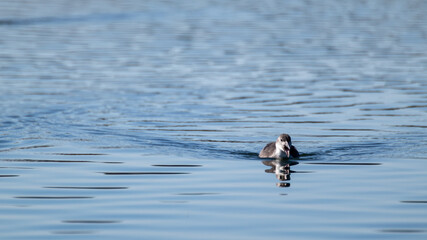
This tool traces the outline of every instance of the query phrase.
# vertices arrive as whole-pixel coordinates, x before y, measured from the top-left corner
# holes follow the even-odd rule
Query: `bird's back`
[[[259,154],[259,157],[264,158],[273,158],[275,153],[276,148],[275,146],[275,142],[270,142],[272,143],[269,143],[263,148]]]

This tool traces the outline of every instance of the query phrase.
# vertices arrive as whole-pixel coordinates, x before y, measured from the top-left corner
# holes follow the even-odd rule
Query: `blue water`
[[[427,239],[427,24],[427,2],[423,1],[198,1],[65,1],[0,1],[0,239],[279,239]],[[275,140],[280,133],[288,133],[301,154],[301,158],[286,162],[258,158],[258,152],[269,142]]]

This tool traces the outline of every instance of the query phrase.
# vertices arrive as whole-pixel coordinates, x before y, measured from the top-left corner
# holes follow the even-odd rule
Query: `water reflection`
[[[275,174],[277,179],[281,181],[276,184],[279,187],[289,187],[290,183],[284,181],[288,181],[291,179],[290,176],[293,171],[290,170],[290,166],[296,165],[299,163],[295,161],[284,160],[280,160],[276,159],[277,160],[262,161],[263,164],[271,167],[270,169],[266,169],[265,172],[268,173],[273,173]]]

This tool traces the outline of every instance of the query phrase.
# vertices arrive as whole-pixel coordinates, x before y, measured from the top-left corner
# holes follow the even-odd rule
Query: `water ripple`
[[[382,163],[376,163],[368,162],[370,163],[354,162],[310,162],[305,164],[323,165],[340,165],[357,166],[369,166],[378,165],[382,165]]]
[[[401,201],[401,203],[407,203],[422,204],[427,204],[427,200],[423,201],[424,200],[404,200],[406,201]]]
[[[151,166],[160,167],[179,167],[177,168],[182,167],[202,167],[203,165],[187,164],[154,164]]]
[[[52,234],[63,235],[84,235],[93,234],[96,232],[92,231],[84,231],[74,230],[71,230],[67,231],[53,231]]]
[[[38,159],[1,159],[1,161],[10,162],[31,162],[48,163],[91,163],[94,161],[80,160],[56,160]]]
[[[101,186],[64,186],[47,186],[43,188],[56,189],[63,189],[80,190],[121,190],[128,189],[128,187],[119,187]]]
[[[57,24],[66,23],[82,22],[93,21],[103,21],[107,20],[111,21],[113,20],[117,21],[118,20],[122,20],[131,18],[135,16],[134,14],[91,14],[89,15],[74,16],[60,17],[40,17],[36,18],[16,19],[0,19],[0,25],[25,25],[44,24],[53,23]]]
[[[61,222],[65,223],[78,224],[107,224],[120,223],[120,221],[110,220],[64,220]]]
[[[49,200],[60,200],[77,199],[90,199],[95,197],[87,196],[17,196],[13,198],[22,199],[32,199]]]
[[[91,234],[88,238],[127,238],[166,239],[170,238],[195,239],[205,236],[215,239],[273,239],[283,237],[307,239],[386,238],[425,238],[425,188],[425,142],[427,91],[427,26],[426,1],[413,0],[401,1],[374,0],[368,1],[253,1],[176,1],[98,0],[82,1],[2,0],[0,4],[0,150],[1,192],[4,197],[0,210],[5,219],[1,236],[5,239],[44,239]],[[301,154],[294,162],[259,158],[258,153],[266,143],[275,140],[280,133],[289,133]]]
[[[379,231],[382,231],[380,232],[391,233],[420,233],[425,232],[424,230],[416,229],[384,229]]]
[[[191,173],[183,172],[102,172],[102,174],[109,175],[176,175],[189,174]]]
[[[20,175],[6,174],[0,174],[0,178],[7,177],[17,177]]]

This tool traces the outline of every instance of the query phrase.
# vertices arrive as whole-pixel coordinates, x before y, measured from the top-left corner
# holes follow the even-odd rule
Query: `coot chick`
[[[277,138],[276,142],[272,142],[267,144],[261,151],[259,154],[260,159],[261,158],[268,158],[285,159],[289,159],[290,157],[297,158],[299,157],[299,153],[296,148],[292,145],[291,138],[288,134],[282,134]]]

